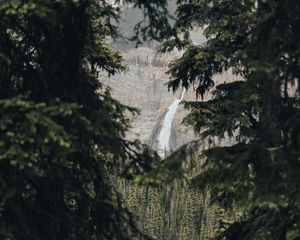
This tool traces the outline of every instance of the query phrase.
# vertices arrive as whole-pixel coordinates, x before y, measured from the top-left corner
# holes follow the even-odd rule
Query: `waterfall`
[[[158,139],[158,153],[162,159],[163,157],[164,159],[166,152],[170,152],[170,145],[169,147],[170,142],[170,138],[171,134],[172,123],[174,119],[179,103],[182,101],[185,94],[186,89],[184,87],[180,98],[181,99],[175,99],[173,103],[169,106],[168,111],[165,116],[163,123]]]

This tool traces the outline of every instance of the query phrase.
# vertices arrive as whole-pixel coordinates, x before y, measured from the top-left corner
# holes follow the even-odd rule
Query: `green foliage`
[[[231,83],[218,85],[212,93],[214,99],[204,102],[186,102],[184,107],[191,110],[184,122],[185,124],[194,126],[195,131],[200,132],[205,124],[207,129],[203,132],[203,136],[217,136],[221,138],[225,138],[225,132],[230,137],[234,137],[237,130],[239,130],[241,134],[238,136],[240,140],[250,137],[253,132],[248,131],[250,127],[254,127],[257,123],[257,118],[260,111],[260,102],[257,95],[250,90],[249,89],[244,81],[236,81]]]
[[[7,100],[1,100],[1,134],[0,149],[1,155],[0,159],[1,165],[1,238],[16,239],[68,239],[113,238],[112,232],[118,230],[116,237],[123,235],[121,227],[117,227],[113,225],[123,214],[117,212],[117,202],[111,201],[118,196],[113,196],[105,177],[105,162],[109,160],[115,151],[110,144],[101,144],[101,153],[95,145],[104,140],[108,141],[116,139],[107,138],[109,133],[104,134],[94,127],[92,122],[83,116],[79,107],[75,104],[56,103],[49,105],[45,103],[36,103],[15,98]]]
[[[216,204],[211,205],[209,201],[210,197],[208,192],[203,193],[196,189],[189,188],[188,185],[179,180],[176,180],[166,185],[157,187],[149,186],[139,186],[132,184],[126,184],[126,188],[122,192],[124,193],[127,205],[133,214],[139,227],[141,230],[155,239],[174,240],[172,239],[193,240],[207,240],[214,235],[214,232],[217,227],[216,216],[218,215],[217,211],[219,208]]]
[[[0,165],[0,239],[130,239],[143,236],[137,229],[130,214],[123,206],[123,202],[112,183],[116,174],[122,173],[127,177],[132,178],[137,174],[150,169],[152,162],[157,156],[138,142],[129,142],[123,139],[130,124],[125,114],[125,110],[135,114],[136,110],[124,106],[110,97],[110,93],[102,89],[97,77],[100,71],[115,74],[125,69],[121,55],[110,48],[106,42],[107,37],[116,36],[116,28],[110,23],[118,19],[119,9],[113,7],[103,0],[0,0]],[[126,1],[142,8],[149,16],[150,22],[143,34],[154,38],[161,31],[154,31],[158,23],[154,19],[165,11],[164,1]],[[157,12],[153,9],[159,5]]]
[[[244,213],[242,218],[233,223],[220,235],[220,239],[298,239],[300,235],[299,230],[300,197],[299,187],[300,125],[299,70],[299,51],[300,2],[293,0],[268,0],[260,1],[248,0],[242,1],[228,0],[224,1],[206,0],[178,1],[177,16],[172,37],[162,45],[161,51],[169,51],[176,48],[185,50],[183,56],[171,63],[169,72],[172,76],[169,86],[176,90],[179,86],[188,87],[196,85],[196,94],[202,96],[206,92],[214,88],[211,100],[203,102],[189,102],[184,105],[191,111],[184,122],[193,126],[204,139],[217,137],[228,142],[230,137],[232,146],[212,148],[204,152],[205,159],[203,171],[191,181],[194,185],[204,189],[209,186],[212,190],[212,197],[226,208],[232,207]],[[213,77],[226,71],[232,71],[240,77],[241,81],[229,82],[214,87],[215,83]],[[195,45],[190,39],[188,30],[196,26],[202,27],[207,40],[203,45]]]

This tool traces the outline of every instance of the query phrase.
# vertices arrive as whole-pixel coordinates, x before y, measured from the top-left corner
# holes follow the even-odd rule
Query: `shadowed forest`
[[[300,1],[296,0],[0,0],[0,239],[7,240],[214,240],[300,240]]]

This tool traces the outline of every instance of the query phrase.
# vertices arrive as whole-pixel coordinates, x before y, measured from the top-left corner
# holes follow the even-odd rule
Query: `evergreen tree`
[[[212,89],[213,98],[208,101],[187,102],[186,107],[191,111],[185,120],[186,124],[193,125],[196,131],[204,138],[215,137],[223,139],[229,136],[232,140],[232,146],[212,148],[204,152],[206,157],[203,171],[192,180],[193,185],[201,188],[210,187],[215,200],[227,208],[233,207],[237,211],[242,211],[244,215],[226,229],[218,238],[223,239],[300,239],[300,118],[299,79],[300,47],[299,43],[300,33],[300,2],[296,0],[203,0],[183,1],[179,0],[174,28],[174,35],[162,45],[161,51],[170,51],[175,48],[184,50],[183,56],[171,63],[169,72],[172,77],[169,86],[175,90],[180,86],[186,87],[195,86],[197,96],[201,96]],[[196,26],[203,28],[207,41],[200,45],[192,44],[188,30]],[[226,71],[232,71],[240,77],[240,81],[228,82],[215,86],[213,77]]]
[[[138,143],[124,140],[125,133],[129,126],[129,122],[123,111],[135,111],[122,105],[110,97],[109,92],[102,89],[97,77],[100,71],[114,74],[125,69],[122,59],[119,53],[110,49],[106,42],[106,38],[117,34],[111,22],[118,20],[118,8],[114,8],[103,0],[0,0],[0,180],[0,239],[132,239],[141,234],[136,228],[127,210],[123,208],[122,200],[112,185],[113,175],[121,171],[131,178],[135,174],[148,169],[153,158],[152,153]],[[164,1],[132,1],[127,1],[143,9],[148,21],[138,29],[138,39],[147,37],[158,38],[168,26],[157,23],[167,18]],[[165,26],[162,31],[158,27]]]

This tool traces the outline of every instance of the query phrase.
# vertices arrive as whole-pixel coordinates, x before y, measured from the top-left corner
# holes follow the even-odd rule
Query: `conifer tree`
[[[137,173],[148,169],[153,158],[151,152],[138,143],[125,141],[124,137],[130,122],[125,115],[125,111],[135,112],[111,98],[110,93],[103,88],[97,78],[100,71],[110,74],[115,74],[125,69],[121,55],[110,48],[106,42],[107,38],[116,35],[116,29],[111,23],[118,20],[119,8],[115,8],[104,0],[0,0],[0,180],[0,239],[7,239],[123,239],[132,239],[142,235],[136,228],[128,211],[123,207],[122,200],[112,184],[112,175],[123,171],[126,176],[132,177]],[[159,39],[161,33],[165,30],[159,22],[167,18],[164,1],[149,1],[129,0],[134,7],[142,8],[148,21],[138,28],[137,39],[150,37]]]
[[[300,2],[295,0],[203,0],[183,1],[179,0],[174,28],[174,35],[162,45],[161,51],[170,51],[175,48],[184,50],[182,57],[171,63],[169,72],[172,76],[169,86],[175,90],[180,86],[195,88],[197,96],[201,98],[207,91],[212,91],[213,99],[206,101],[187,102],[185,105],[190,111],[184,122],[193,126],[205,140],[210,137],[222,139],[229,135],[233,145],[225,147],[216,147],[203,152],[206,157],[203,171],[192,180],[193,185],[204,189],[209,186],[215,199],[225,208],[232,208],[236,211],[242,211],[243,216],[228,227],[218,238],[223,239],[300,239],[300,120],[299,77],[300,47],[299,43],[300,33]],[[239,81],[228,82],[215,86],[213,76],[232,70],[239,77]],[[194,26],[203,28],[207,41],[199,46],[191,41],[189,32]]]

